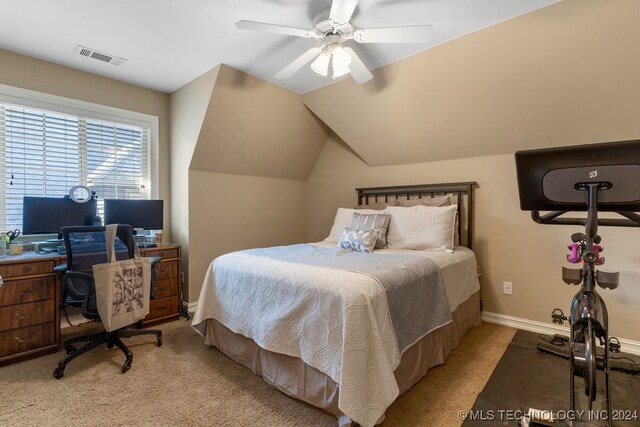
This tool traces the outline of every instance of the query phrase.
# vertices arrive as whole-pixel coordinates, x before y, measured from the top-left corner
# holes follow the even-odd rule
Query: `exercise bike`
[[[599,255],[602,250],[601,239],[597,232],[598,223],[597,212],[597,192],[608,189],[608,185],[601,183],[591,183],[578,186],[588,194],[588,212],[586,233],[576,233],[572,235],[570,244],[571,254],[566,257],[570,263],[583,263],[583,269],[569,269],[563,266],[563,282],[572,285],[582,285],[571,302],[569,343],[571,375],[570,380],[570,410],[576,410],[575,377],[584,378],[584,393],[587,398],[588,411],[592,411],[592,405],[596,398],[597,370],[602,369],[605,375],[605,390],[607,405],[607,413],[611,415],[610,380],[608,314],[606,305],[596,290],[596,285],[604,289],[614,289],[618,287],[620,273],[607,273],[596,270],[596,266],[604,264],[605,259]],[[604,356],[599,356],[596,350],[600,346],[604,346]]]
[[[570,387],[569,408],[575,412],[578,398],[576,391],[576,379],[583,379],[583,392],[587,400],[587,408],[590,415],[597,396],[597,370],[603,371],[605,378],[605,395],[608,426],[612,425],[612,409],[610,371],[610,351],[618,351],[617,340],[610,341],[607,308],[596,287],[612,290],[618,287],[619,273],[600,272],[596,267],[605,264],[605,259],[601,255],[603,249],[598,231],[598,225],[632,227],[640,227],[640,216],[634,212],[640,210],[640,163],[640,145],[640,141],[621,142],[518,152],[516,158],[521,206],[522,210],[530,210],[532,219],[540,224],[584,225],[585,233],[575,233],[571,236],[570,253],[566,259],[571,263],[583,265],[580,269],[562,268],[563,281],[570,285],[581,285],[580,289],[572,299],[569,319],[565,317],[561,310],[555,309],[552,314],[553,322],[562,324],[565,319],[570,321],[570,333],[568,338],[570,367]],[[618,213],[624,218],[598,218],[599,209]],[[587,218],[564,218],[560,217],[571,211],[586,211]],[[540,210],[551,210],[542,216]]]

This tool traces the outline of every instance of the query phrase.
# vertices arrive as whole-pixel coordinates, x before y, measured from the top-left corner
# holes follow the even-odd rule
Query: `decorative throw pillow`
[[[376,249],[385,248],[387,244],[386,242],[386,238],[391,216],[387,214],[362,214],[354,212],[351,228],[362,230],[377,230],[380,232],[378,240],[375,246]]]
[[[368,253],[372,253],[380,234],[380,230],[361,230],[349,227],[346,227],[342,233],[338,243],[338,247],[354,251]]]
[[[353,215],[356,209],[338,208],[334,221],[332,228],[328,237],[323,240],[326,242],[330,242],[337,243],[340,239],[342,233],[345,227],[350,227],[353,219]],[[384,213],[383,211],[379,211],[367,209],[357,210],[358,213],[363,214],[367,214]]]
[[[454,248],[454,236],[457,205],[444,207],[429,207],[425,206],[405,207],[388,207],[387,211],[392,217],[387,237],[387,244],[389,248],[410,249],[428,249],[452,252]]]

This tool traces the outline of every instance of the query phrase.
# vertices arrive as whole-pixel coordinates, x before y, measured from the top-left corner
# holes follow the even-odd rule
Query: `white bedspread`
[[[366,427],[374,425],[397,397],[399,391],[393,373],[401,358],[391,322],[385,291],[377,280],[360,273],[287,262],[242,252],[235,252],[216,258],[207,272],[193,321],[194,327],[203,335],[206,320],[212,317],[234,332],[253,339],[259,346],[267,350],[300,358],[306,363],[329,376],[340,385],[339,409],[354,421]],[[470,250],[460,247],[453,254],[428,251],[407,251],[413,254],[421,254],[434,260],[440,267],[451,311],[479,289],[477,277],[475,256]],[[403,251],[386,249],[375,253],[397,253]]]

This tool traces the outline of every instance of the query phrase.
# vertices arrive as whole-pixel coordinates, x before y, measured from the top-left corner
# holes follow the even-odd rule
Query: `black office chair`
[[[62,280],[62,289],[63,303],[68,300],[76,302],[81,301],[82,313],[85,318],[95,321],[100,319],[96,302],[95,284],[92,273],[92,265],[107,263],[107,252],[106,231],[105,227],[97,226],[85,227],[63,227],[61,231],[63,236],[67,260],[66,266],[56,269],[63,273]],[[108,348],[118,347],[127,357],[122,367],[122,373],[126,373],[131,367],[133,355],[121,339],[141,335],[155,335],[158,347],[162,345],[162,332],[158,330],[132,330],[125,327],[112,331],[105,331],[69,339],[64,342],[64,347],[67,353],[67,357],[60,361],[54,372],[54,377],[58,379],[63,378],[66,365],[79,356],[103,344],[107,344]],[[117,260],[133,258],[135,244],[132,227],[128,225],[118,225],[115,247]],[[77,348],[73,345],[82,342],[87,342],[84,346]],[[155,256],[152,260],[152,265],[156,263],[160,258]]]

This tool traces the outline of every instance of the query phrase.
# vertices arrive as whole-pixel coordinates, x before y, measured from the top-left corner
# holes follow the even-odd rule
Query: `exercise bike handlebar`
[[[577,225],[586,226],[588,222],[588,218],[558,218],[562,215],[569,213],[569,211],[554,211],[541,215],[539,211],[531,211],[531,217],[533,221],[539,224],[572,225]],[[626,218],[602,218],[598,219],[598,224],[602,226],[635,227],[640,227],[640,215],[634,212],[615,212],[618,214]]]

